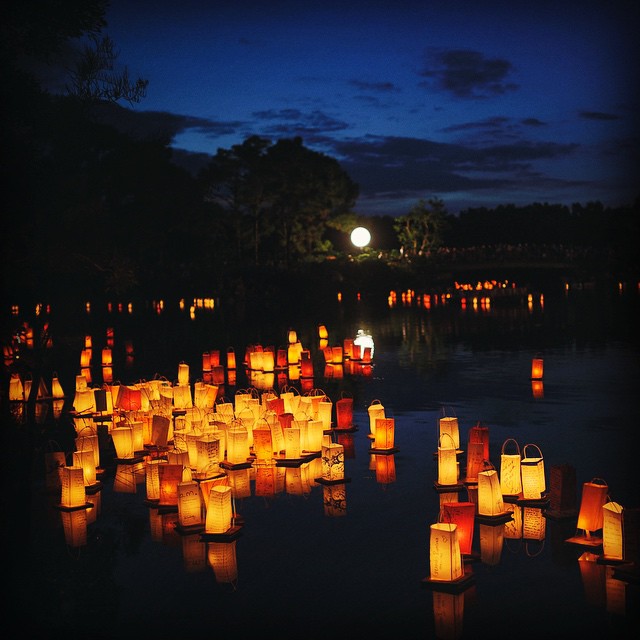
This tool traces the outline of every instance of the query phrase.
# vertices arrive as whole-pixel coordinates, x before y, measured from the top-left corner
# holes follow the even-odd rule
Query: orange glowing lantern
[[[489,432],[488,427],[482,426],[479,423],[470,429],[468,435],[467,452],[466,481],[472,483],[477,481],[478,477],[478,473],[482,470],[484,461],[489,459]]]
[[[458,481],[458,470],[456,450],[453,438],[450,434],[445,433],[444,436],[440,436],[438,444],[437,460],[438,464],[438,479],[437,484],[444,486],[449,486],[456,485]]]
[[[535,358],[532,360],[531,371],[531,380],[541,380],[543,377],[543,371],[544,367],[542,358]]]
[[[233,419],[227,433],[227,453],[226,458],[229,463],[234,464],[246,463],[250,453],[248,430],[241,420]]]
[[[474,502],[450,502],[442,504],[442,512],[441,521],[458,525],[457,526],[458,539],[462,555],[470,555],[472,550],[472,544],[474,533],[474,526],[476,506]]]
[[[586,543],[587,544],[598,545],[602,542],[602,538],[592,535],[603,528],[603,506],[607,502],[608,490],[608,484],[603,480],[595,478],[588,482],[583,483],[581,500],[577,523],[577,529],[583,533],[569,539],[569,541]]]
[[[391,451],[394,449],[395,427],[395,419],[391,417],[387,418],[377,418],[375,428],[374,448],[378,451]]]
[[[146,461],[145,466],[145,478],[146,496],[147,500],[155,502],[159,501],[160,497],[160,475],[159,466],[163,464],[167,464],[166,460],[159,458],[155,458]]]
[[[12,373],[10,377],[9,386],[9,401],[21,401],[25,400],[24,386],[20,377],[19,373]]]
[[[64,398],[64,392],[62,386],[56,372],[54,373],[52,378],[51,393],[53,398],[56,399]]]
[[[311,358],[310,350],[302,350],[300,354],[300,374],[302,378],[313,378],[314,373],[313,368],[313,362]]]
[[[396,474],[395,455],[387,455],[373,454],[375,466],[375,471],[376,481],[380,484],[390,484],[396,482]]]
[[[178,385],[187,385],[190,383],[189,370],[189,365],[183,362],[178,365]]]
[[[224,452],[221,446],[221,439],[217,434],[211,433],[204,433],[195,440],[197,455],[196,471],[199,478],[208,478],[220,472],[219,464],[222,459]]]
[[[116,452],[116,458],[120,460],[130,459],[134,457],[133,438],[133,430],[131,426],[125,425],[121,421],[120,426],[112,428],[110,432]]]
[[[285,450],[285,457],[295,459],[300,457],[301,453],[301,438],[300,429],[295,426],[290,426],[282,430],[284,431]]]
[[[353,426],[353,397],[342,397],[336,401],[336,429],[351,429]]]
[[[519,446],[516,440],[512,438],[508,438],[503,443],[501,451],[500,472],[500,484],[503,495],[512,496],[518,496],[522,491],[521,466],[521,455]],[[510,442],[514,444],[516,449],[516,453],[507,453],[506,449]]]
[[[430,581],[451,582],[463,578],[464,572],[456,523],[435,523],[430,526]]]
[[[253,446],[255,457],[258,462],[272,461],[274,450],[271,429],[267,421],[262,417],[253,430]]]
[[[163,506],[173,506],[177,507],[178,503],[178,488],[179,484],[182,480],[183,467],[180,465],[166,463],[158,465],[160,488],[158,505]]]
[[[546,487],[544,460],[540,448],[534,444],[525,444],[522,454],[521,467],[522,492],[524,499],[540,499],[545,491]],[[535,449],[534,455],[527,455],[527,449]]]
[[[90,449],[86,449],[82,450],[73,451],[73,458],[74,466],[81,467],[83,471],[83,480],[85,486],[91,486],[96,484],[96,470],[94,452]]]

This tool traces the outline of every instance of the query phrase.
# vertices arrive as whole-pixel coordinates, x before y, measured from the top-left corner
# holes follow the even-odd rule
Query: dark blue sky
[[[366,0],[282,1],[146,1],[112,0],[107,29],[130,73],[150,80],[146,99],[133,108],[146,128],[158,123],[171,132],[173,148],[210,154],[257,134],[274,141],[282,137],[301,136],[306,146],[336,158],[360,187],[357,213],[403,215],[421,198],[441,197],[451,213],[468,207],[539,202],[571,204],[599,200],[608,206],[631,204],[639,193],[638,94],[638,1],[621,0],[598,2],[565,0],[522,2]]]

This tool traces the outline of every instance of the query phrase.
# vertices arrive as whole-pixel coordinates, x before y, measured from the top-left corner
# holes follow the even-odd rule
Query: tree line
[[[588,247],[614,253],[622,268],[636,270],[637,205],[610,209],[597,202],[567,206],[536,203],[523,208],[507,204],[494,209],[472,208],[452,216],[441,199],[420,200],[410,211],[393,216],[361,216],[353,212],[359,189],[335,158],[306,148],[301,138],[269,140],[254,135],[228,149],[220,149],[196,175],[175,162],[168,137],[138,138],[116,127],[103,115],[123,101],[131,104],[143,100],[148,83],[142,78],[132,79],[126,67],[118,71],[114,42],[102,34],[107,3],[100,0],[70,2],[64,15],[51,15],[52,4],[38,0],[22,11],[23,3],[12,0],[5,5],[0,49],[5,79],[2,88],[4,123],[1,154],[6,211],[2,224],[3,288],[6,298],[71,295],[81,298],[105,295],[154,297],[178,290],[213,291],[266,271],[274,278],[312,264],[359,260],[381,260],[409,265],[442,258],[445,250],[492,246],[553,245],[567,248]],[[50,93],[38,72],[50,59],[70,54],[69,44],[84,35],[85,44],[71,55],[64,92]],[[349,242],[349,232],[360,223],[372,229],[372,246],[358,253]]]

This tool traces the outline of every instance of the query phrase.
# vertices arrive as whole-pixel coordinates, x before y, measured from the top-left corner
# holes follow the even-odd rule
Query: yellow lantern
[[[250,453],[248,432],[242,421],[234,419],[231,424],[227,434],[227,453],[226,458],[229,463],[234,464],[246,463]]]
[[[521,455],[519,446],[516,440],[512,438],[508,438],[503,443],[501,451],[500,468],[500,484],[503,495],[514,496],[520,495],[522,491],[521,466]],[[513,443],[516,449],[516,453],[507,453],[506,449],[509,443]]]
[[[221,460],[221,453],[220,438],[212,433],[204,433],[196,439],[197,458],[196,469],[198,477],[205,478],[210,477],[220,472],[219,464]]]
[[[189,365],[183,362],[178,365],[178,385],[184,386],[189,385],[190,381],[189,370]]]
[[[505,514],[504,503],[499,478],[495,469],[489,469],[478,473],[478,515],[493,517]]]
[[[130,459],[134,457],[133,438],[133,431],[132,426],[127,425],[112,428],[110,432],[116,452],[116,458],[120,460]]]
[[[231,486],[216,485],[212,487],[209,495],[206,509],[205,526],[205,534],[225,533],[230,529],[232,524],[232,513]]]
[[[236,356],[233,347],[228,347],[226,356],[227,368],[229,370],[236,370]]]
[[[62,386],[58,377],[56,373],[53,374],[52,380],[51,393],[53,398],[56,399],[64,398],[64,392]]]
[[[603,554],[605,559],[620,561],[624,560],[624,540],[623,533],[624,511],[621,505],[613,501],[609,501],[604,504],[602,508],[603,516]]]
[[[94,454],[92,449],[85,449],[83,450],[77,450],[73,452],[73,460],[74,466],[81,467],[83,471],[84,486],[91,486],[96,484],[96,471]]]
[[[201,527],[203,524],[203,507],[202,498],[198,482],[191,479],[191,473],[183,473],[183,479],[178,485],[178,517],[180,526],[185,528],[194,527]]]
[[[20,377],[19,373],[12,373],[10,378],[9,385],[9,401],[21,401],[25,400],[24,386]]]
[[[522,454],[521,467],[522,491],[524,499],[541,499],[546,487],[544,464],[544,460],[540,448],[534,444],[525,444]],[[527,455],[527,448],[535,449],[538,455]]]
[[[283,429],[285,445],[285,457],[287,458],[296,459],[301,457],[301,437],[300,428],[296,426],[290,426],[284,429]]]
[[[511,519],[506,521],[504,525],[504,537],[508,539],[521,539],[523,536],[523,508],[517,504],[511,503],[505,503],[505,509],[511,513]]]
[[[430,581],[451,582],[462,578],[464,574],[461,554],[457,531],[457,525],[453,523],[435,523],[430,526]]]
[[[440,436],[438,444],[437,460],[438,464],[438,479],[437,484],[444,486],[452,486],[457,484],[458,480],[458,470],[456,450],[453,437],[449,434],[444,434],[444,436]]]
[[[457,451],[460,447],[459,426],[457,417],[446,416],[439,418],[439,430],[440,438],[446,434],[449,435],[453,439],[454,447]]]
[[[155,458],[146,461],[145,466],[145,475],[146,497],[148,501],[158,502],[160,498],[160,475],[159,466],[163,464],[167,464],[166,460],[159,458]]]
[[[375,431],[374,446],[376,450],[383,451],[390,451],[394,449],[395,419],[393,418],[376,418]]]
[[[60,468],[61,492],[61,506],[68,509],[83,507],[86,505],[86,499],[84,477],[84,472],[82,466],[66,466]]]
[[[322,441],[324,433],[324,429],[322,421],[313,419],[308,421],[307,429],[306,450],[308,452],[321,452],[322,446]]]
[[[368,407],[368,411],[370,432],[371,436],[375,437],[376,427],[376,420],[379,418],[385,418],[385,409],[380,400],[374,399]]]

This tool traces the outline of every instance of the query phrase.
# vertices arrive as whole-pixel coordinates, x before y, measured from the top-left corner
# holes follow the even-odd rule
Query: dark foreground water
[[[458,416],[463,450],[469,429],[479,423],[489,428],[491,461],[499,467],[502,443],[508,438],[540,447],[547,475],[551,466],[567,464],[575,469],[578,503],[583,483],[596,478],[606,481],[610,498],[627,508],[640,507],[638,496],[638,291],[633,289],[600,293],[581,291],[535,299],[461,309],[459,304],[419,306],[351,305],[304,317],[250,318],[230,329],[219,324],[215,310],[164,316],[134,310],[84,318],[81,328],[52,327],[61,362],[47,362],[44,371],[56,370],[66,389],[73,389],[84,334],[93,334],[94,350],[101,348],[107,326],[115,327],[114,378],[125,383],[162,376],[175,381],[179,361],[190,364],[192,382],[200,377],[201,353],[233,346],[241,361],[246,344],[287,345],[287,329],[293,326],[314,357],[313,389],[321,389],[335,402],[346,395],[354,397],[354,431],[343,435],[346,483],[334,488],[314,481],[320,474],[312,462],[296,469],[277,467],[272,488],[257,482],[255,468],[250,471],[250,488],[234,498],[242,526],[238,538],[218,544],[175,530],[177,514],[149,504],[143,479],[123,490],[115,481],[117,466],[105,450],[101,490],[90,497],[96,508],[76,526],[81,536],[75,541],[63,527],[64,513],[55,507],[61,496],[46,486],[43,454],[57,447],[72,452],[73,427],[68,416],[54,417],[52,407],[40,424],[6,422],[6,433],[19,436],[17,446],[30,460],[7,485],[3,511],[6,621],[20,637],[131,638],[245,638],[265,636],[284,638],[625,638],[637,635],[638,574],[621,576],[620,567],[597,561],[599,550],[565,542],[576,533],[576,517],[548,518],[543,506],[526,512],[536,522],[513,534],[503,525],[475,523],[472,553],[466,564],[472,580],[455,594],[429,588],[429,526],[438,521],[442,494],[435,489],[438,418],[445,412]],[[338,344],[361,328],[370,329],[376,344],[370,371],[325,368],[317,337],[317,324],[326,322],[330,344]],[[395,422],[395,452],[381,456],[370,453],[368,406],[377,399]],[[544,357],[543,393],[535,395],[530,378],[532,357]],[[251,384],[240,366],[235,384],[221,387],[226,399]],[[124,359],[126,341],[135,345],[134,357]],[[231,567],[224,571],[215,558],[231,558]],[[94,385],[101,386],[100,365],[94,366]],[[14,445],[5,439],[4,456],[11,457]],[[466,486],[458,492],[458,501],[470,500]],[[5,475],[18,464],[6,462]]]

